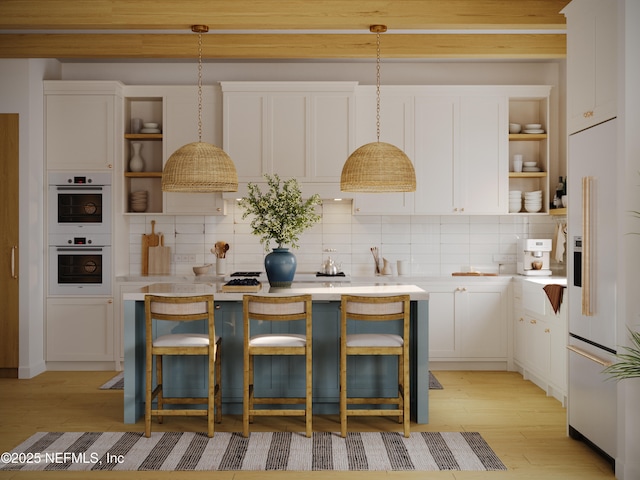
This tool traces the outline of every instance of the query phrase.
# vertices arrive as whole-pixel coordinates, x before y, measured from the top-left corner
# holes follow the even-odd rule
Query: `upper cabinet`
[[[109,170],[114,167],[116,146],[115,133],[120,125],[118,117],[122,86],[119,82],[107,81],[44,81],[45,111],[45,138],[46,168],[52,170],[93,171],[100,170]]]
[[[510,92],[509,99],[509,122],[520,126],[521,132],[509,134],[509,192],[520,192],[520,203],[515,202],[509,205],[509,213],[548,214],[553,195],[550,191],[549,184],[549,178],[551,155],[551,144],[550,139],[554,136],[559,137],[551,124],[550,105],[551,86],[532,86],[528,87],[513,87]],[[539,208],[537,204],[525,202],[523,197],[529,192],[540,192],[541,204]],[[518,155],[523,163],[522,171],[516,171],[514,159]],[[526,127],[537,127],[532,129]]]
[[[453,95],[454,91],[436,91],[416,97],[415,114],[415,130],[417,187],[414,213],[425,214],[501,214],[507,212],[507,192],[508,188],[507,165],[507,131],[508,127],[507,98],[505,94],[465,92],[461,95]]]
[[[355,82],[222,82],[223,106],[223,147],[233,160],[237,169],[240,182],[264,182],[263,174],[277,174],[284,178],[296,177],[301,183],[312,183],[339,182],[342,166],[350,153],[354,142],[354,96]]]
[[[582,0],[579,2],[573,1],[562,10],[567,18],[567,84],[571,86],[567,90],[567,115],[568,135],[612,118],[616,116],[617,88],[617,2],[613,0]]]
[[[130,86],[125,88],[124,109],[124,150],[123,154],[124,196],[124,213],[137,213],[220,215],[225,214],[225,203],[220,193],[184,193],[162,192],[161,183],[164,164],[175,151],[184,145],[198,141],[198,89],[194,86]],[[202,93],[201,128],[202,141],[220,146],[219,127],[216,131],[216,116],[220,111],[220,97],[213,86],[203,86]],[[134,167],[131,161],[136,149],[143,160],[142,169]],[[140,195],[146,196],[147,202],[140,207]],[[145,128],[149,123],[154,124],[153,128]]]
[[[393,86],[389,87],[381,86],[380,119],[380,141],[391,144],[401,149],[414,163],[414,98],[405,88]],[[353,197],[353,213],[358,214],[385,214],[412,213],[414,206],[414,193],[355,193]],[[377,108],[376,87],[372,86],[357,87],[356,102],[356,144],[354,149],[377,140]],[[342,165],[347,160],[345,156]]]

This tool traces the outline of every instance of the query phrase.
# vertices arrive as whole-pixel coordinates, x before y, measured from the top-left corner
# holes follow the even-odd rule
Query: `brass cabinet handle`
[[[585,118],[588,118],[593,117],[594,113],[593,111],[587,111],[583,113],[583,117]]]
[[[533,325],[537,324],[537,321],[535,319],[531,319],[530,322],[530,324],[534,324]]]
[[[12,246],[11,251],[11,276],[13,279],[17,279],[18,277],[16,273],[16,251],[18,247],[16,246]]]
[[[603,359],[584,350],[578,347],[571,345],[567,345],[567,349],[592,361],[604,367],[610,366],[614,362],[608,361],[610,360]]]

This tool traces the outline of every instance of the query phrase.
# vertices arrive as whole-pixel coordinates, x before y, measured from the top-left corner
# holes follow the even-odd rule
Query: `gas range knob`
[[[68,241],[68,244],[72,244],[73,242],[70,238]]]
[[[92,240],[89,239],[87,242],[87,244],[92,244]]]

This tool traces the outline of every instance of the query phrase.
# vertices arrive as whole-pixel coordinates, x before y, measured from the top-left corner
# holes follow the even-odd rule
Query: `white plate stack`
[[[540,211],[542,207],[542,191],[538,190],[539,191],[528,192],[524,192],[524,206],[526,211],[530,213],[535,213]]]
[[[148,191],[135,191],[130,194],[130,205],[131,211],[136,212],[145,212],[147,209]]]
[[[509,193],[509,213],[517,213],[521,211],[522,205],[522,192],[517,190],[511,190]]]

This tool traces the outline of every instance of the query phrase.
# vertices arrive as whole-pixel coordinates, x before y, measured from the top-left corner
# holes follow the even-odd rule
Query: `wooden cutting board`
[[[142,237],[141,265],[141,272],[144,276],[149,273],[149,248],[159,246],[160,242],[159,235],[155,233],[155,220],[151,220],[151,234],[143,234]]]
[[[165,275],[171,273],[171,258],[170,247],[164,246],[164,238],[162,234],[159,235],[159,246],[149,246],[148,251],[148,274],[161,274]]]

